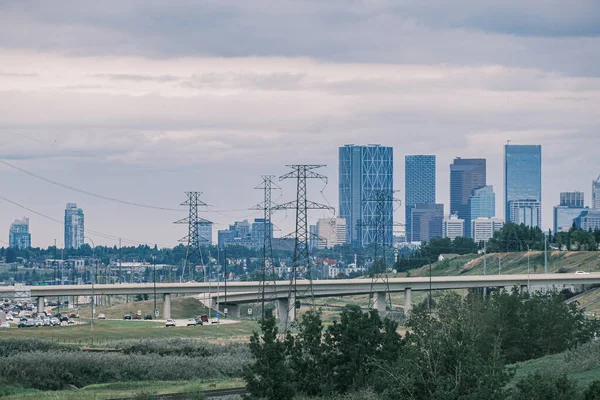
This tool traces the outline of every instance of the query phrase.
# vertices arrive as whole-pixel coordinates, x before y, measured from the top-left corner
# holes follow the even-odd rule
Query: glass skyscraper
[[[9,233],[9,247],[16,249],[27,249],[31,247],[31,235],[29,232],[29,219],[25,217],[21,220],[17,220],[11,225]]]
[[[531,225],[541,227],[542,179],[542,160],[541,145],[517,145],[507,144],[505,147],[505,168],[504,172],[505,178],[505,218],[507,222],[514,222],[523,221],[522,216],[511,215],[511,209],[516,210],[523,206],[526,201],[530,206],[534,202],[538,202],[539,211],[532,213],[534,219],[538,217],[537,221],[532,221]],[[516,203],[511,205],[512,202]]]
[[[600,176],[596,179],[598,180],[593,181],[592,190],[592,208],[596,210],[600,210]]]
[[[346,218],[347,242],[365,247],[374,242],[377,237],[378,216],[382,217],[384,231],[383,240],[379,239],[379,245],[391,246],[393,242],[393,148],[379,145],[368,145],[364,146],[352,145],[346,145],[339,148],[339,218]],[[382,206],[381,214],[378,213],[378,197],[384,199]]]
[[[412,227],[411,218],[412,214],[411,209],[418,204],[434,204],[436,200],[436,155],[407,155],[405,158],[405,200],[406,238],[408,242],[412,242]]]
[[[486,159],[470,159],[456,158],[450,166],[450,214],[457,214],[459,218],[464,219],[466,227],[471,227],[470,205],[469,201],[475,190],[486,186]],[[470,229],[465,229],[465,236],[470,237]]]
[[[495,217],[495,194],[493,190],[493,186],[489,185],[473,190],[473,195],[469,198],[470,216],[471,220],[478,218],[490,218]]]
[[[65,211],[64,234],[64,243],[66,249],[79,249],[84,242],[84,214],[82,209],[77,207],[77,203],[67,203]]]

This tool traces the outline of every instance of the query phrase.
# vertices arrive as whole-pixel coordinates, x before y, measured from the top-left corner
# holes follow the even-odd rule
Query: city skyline
[[[102,7],[14,2],[0,3],[0,159],[58,182],[120,199],[178,209],[185,191],[201,191],[213,210],[242,210],[201,214],[222,230],[232,221],[261,216],[244,210],[263,201],[261,194],[252,192],[263,174],[285,174],[285,164],[308,163],[329,164],[321,172],[330,178],[321,198],[322,185],[311,187],[319,202],[338,206],[337,148],[347,143],[378,143],[395,148],[394,188],[404,189],[403,157],[407,154],[436,154],[437,202],[449,207],[448,166],[455,157],[487,159],[487,180],[496,190],[496,216],[503,217],[503,146],[506,142],[543,145],[543,229],[552,227],[552,210],[561,191],[581,190],[591,200],[591,183],[600,173],[597,157],[600,123],[596,105],[600,103],[600,40],[595,3],[577,1],[567,14],[557,3],[508,1],[494,6],[468,0],[441,4],[377,1],[353,2],[333,0],[327,3],[275,1],[194,3],[174,1],[169,4],[134,2],[129,5],[109,0]],[[186,229],[171,223],[188,215],[184,209],[179,213],[133,207],[86,196],[39,180],[0,164],[4,184],[1,196],[60,221],[66,201],[76,202],[86,211],[86,228],[96,244],[118,245],[118,238],[163,246],[175,246]],[[15,218],[25,215],[31,219],[33,246],[47,246],[64,237],[61,225],[2,200],[0,223],[6,232]],[[276,212],[277,235],[289,234],[294,228],[292,213]],[[282,182],[284,200],[293,199],[293,182]],[[313,211],[310,222],[332,215]],[[394,219],[404,221],[404,207],[399,208]],[[92,236],[90,229],[110,236]],[[221,21],[218,27],[208,21]]]

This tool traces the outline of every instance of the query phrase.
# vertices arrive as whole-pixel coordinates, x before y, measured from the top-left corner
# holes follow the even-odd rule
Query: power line
[[[11,168],[30,176],[62,188],[100,199],[114,202],[126,205],[150,209],[165,211],[174,211],[181,212],[181,209],[176,209],[156,206],[124,200],[99,194],[71,186],[40,175],[17,166],[4,160],[0,160],[1,163]]]

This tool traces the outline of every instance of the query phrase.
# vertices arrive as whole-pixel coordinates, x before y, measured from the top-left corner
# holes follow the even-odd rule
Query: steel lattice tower
[[[291,318],[286,318],[286,331],[289,327],[289,324],[294,322],[296,315],[295,311],[297,299],[309,295],[311,299],[311,308],[314,308],[314,295],[312,283],[313,279],[312,267],[310,262],[308,242],[308,209],[334,210],[329,206],[313,202],[307,199],[307,179],[320,179],[327,184],[327,177],[313,171],[326,165],[286,165],[293,170],[284,175],[280,176],[279,180],[296,179],[297,189],[297,193],[296,200],[273,207],[277,210],[292,209],[296,210],[296,222],[294,255],[292,269],[290,276],[288,295],[289,305],[288,314]],[[304,268],[309,284],[309,289],[302,293],[298,293],[297,288],[298,268]]]
[[[194,274],[196,266],[204,264],[201,250],[199,246],[198,222],[211,222],[198,217],[198,207],[208,205],[199,199],[203,192],[186,192],[188,199],[180,205],[189,207],[189,213],[188,217],[175,222],[177,224],[188,224],[188,235],[178,241],[183,243],[187,243],[187,247],[186,256],[182,273],[182,280],[185,275],[186,268],[189,268],[190,280],[194,281]],[[204,271],[202,280],[204,280]]]
[[[272,191],[275,189],[281,189],[278,185],[273,182],[275,175],[262,175],[263,182],[254,189],[263,190],[264,196],[264,201],[252,209],[263,211],[264,223],[264,227],[262,249],[262,268],[260,277],[259,296],[259,300],[261,304],[261,313],[263,320],[265,316],[265,304],[273,299],[276,291],[276,284],[273,260],[272,241],[272,236],[273,226],[271,221],[273,213],[274,205],[272,201]]]

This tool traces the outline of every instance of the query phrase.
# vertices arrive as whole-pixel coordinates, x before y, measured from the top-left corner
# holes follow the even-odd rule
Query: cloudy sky
[[[395,147],[395,186],[403,198],[404,154],[437,154],[438,202],[448,203],[449,165],[455,156],[488,158],[488,183],[496,187],[498,213],[501,217],[503,144],[507,142],[543,145],[543,221],[546,228],[552,225],[552,206],[558,202],[560,191],[583,190],[589,204],[592,180],[600,174],[600,9],[597,0],[506,0],[500,1],[308,0],[106,1],[100,2],[3,0],[0,4],[0,160],[70,186],[129,201],[176,209],[185,198],[184,191],[203,191],[203,199],[212,206],[203,216],[215,222],[220,230],[235,219],[260,217],[260,212],[245,211],[262,199],[257,187],[263,174],[281,175],[287,171],[285,164],[304,163],[328,164],[322,172],[330,177],[328,186],[312,183],[308,191],[312,200],[337,206],[337,147],[347,143],[378,143]],[[62,245],[62,226],[8,202],[5,198],[42,214],[61,220],[66,202],[77,202],[85,211],[87,228],[107,235],[89,234],[96,244],[116,245],[114,238],[173,246],[187,231],[172,222],[187,215],[183,212],[140,208],[98,199],[44,182],[4,164],[0,166],[0,228],[0,246],[7,242],[9,225],[16,218],[30,216],[33,246]],[[283,235],[292,231],[294,215],[281,212],[275,217]],[[288,201],[295,195],[292,182],[283,182],[277,201]],[[315,211],[310,220],[332,214]],[[405,213],[399,208],[395,218],[403,222]]]

